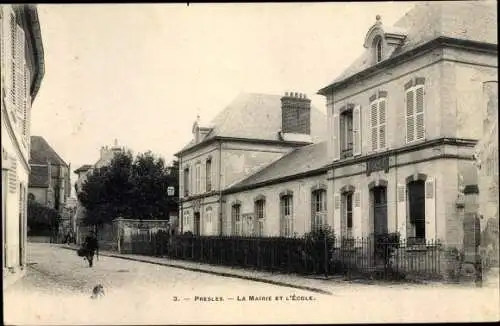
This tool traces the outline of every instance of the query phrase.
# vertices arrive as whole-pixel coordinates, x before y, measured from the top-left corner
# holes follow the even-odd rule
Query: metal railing
[[[312,238],[304,237],[296,238],[272,237],[210,236],[176,235],[171,237],[166,231],[155,233],[137,234],[132,236],[130,253],[164,257],[218,265],[247,268],[273,272],[294,273],[306,275],[321,274],[326,276],[341,275],[351,278],[368,276],[372,278],[376,276],[384,279],[405,278],[439,278],[441,274],[441,246],[439,241],[428,241],[424,243],[407,243],[407,240],[398,241],[378,240],[374,237],[358,238],[344,238],[339,241],[327,238]]]

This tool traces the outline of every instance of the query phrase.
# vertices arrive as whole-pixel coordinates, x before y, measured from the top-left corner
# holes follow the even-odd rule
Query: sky
[[[391,25],[413,7],[414,2],[357,2],[351,3],[303,3],[207,4],[64,4],[38,5],[38,9],[45,55],[45,75],[39,92],[33,104],[31,134],[44,137],[60,156],[71,165],[72,171],[84,164],[93,164],[98,160],[100,147],[113,144],[114,140],[136,153],[150,150],[170,163],[176,153],[192,139],[191,128],[198,114],[202,125],[207,124],[241,92],[279,94],[292,91],[306,93],[316,108],[326,113],[324,98],[315,94],[321,88],[329,84],[362,53],[364,37],[379,14],[384,25]],[[72,173],[72,182],[76,182],[76,174]]]

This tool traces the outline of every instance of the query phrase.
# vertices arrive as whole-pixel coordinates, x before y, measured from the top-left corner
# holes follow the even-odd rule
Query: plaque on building
[[[366,162],[366,173],[368,177],[372,172],[379,171],[384,171],[386,174],[389,170],[389,156],[381,156],[383,157],[379,157],[371,159]]]

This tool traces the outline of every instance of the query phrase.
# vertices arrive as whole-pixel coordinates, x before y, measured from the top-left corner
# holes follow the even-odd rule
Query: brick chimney
[[[285,134],[301,134],[310,135],[310,118],[311,100],[303,93],[292,92],[290,93],[286,92],[284,96],[281,98],[282,122],[282,128],[281,132]]]

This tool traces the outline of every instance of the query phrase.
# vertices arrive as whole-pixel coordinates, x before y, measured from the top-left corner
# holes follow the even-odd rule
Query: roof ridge
[[[50,150],[53,153],[51,154],[55,154],[56,158],[62,162],[64,164],[62,165],[68,166],[68,165],[61,157],[52,147],[43,136],[40,136],[32,135],[31,138],[38,138],[39,140],[39,141],[43,142],[42,145],[45,145],[49,151]],[[54,164],[61,165],[60,162],[55,162],[57,163],[51,162],[49,163]],[[30,140],[31,142],[31,139]]]

